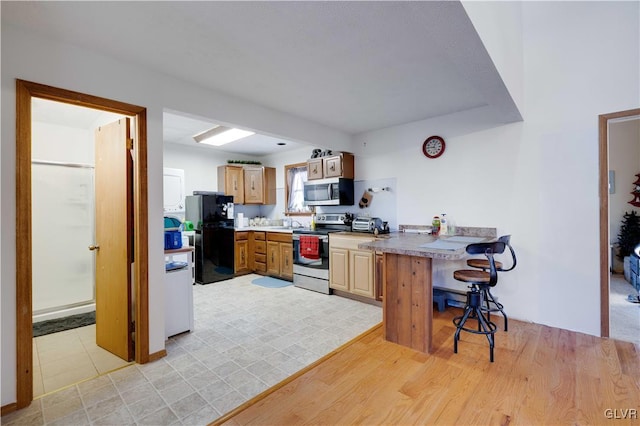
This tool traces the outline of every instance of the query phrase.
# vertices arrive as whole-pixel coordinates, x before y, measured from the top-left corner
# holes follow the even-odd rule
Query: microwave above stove
[[[307,205],[311,206],[334,205],[354,205],[354,183],[353,179],[341,178],[330,178],[308,181],[304,183],[304,200]]]

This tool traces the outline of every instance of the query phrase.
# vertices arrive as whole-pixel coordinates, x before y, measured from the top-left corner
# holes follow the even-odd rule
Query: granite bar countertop
[[[396,232],[388,234],[388,238],[363,243],[358,245],[359,249],[371,250],[379,252],[397,254],[411,256],[418,256],[436,259],[453,260],[458,260],[466,257],[466,245],[479,239],[482,241],[493,241],[496,237],[496,232],[495,228],[466,228],[463,229],[470,231],[463,236],[458,233],[454,236],[435,236],[423,233],[401,232]],[[426,244],[431,244],[435,246],[449,246],[453,249],[441,249],[430,247],[422,247]],[[469,241],[465,241],[465,237],[471,238]]]

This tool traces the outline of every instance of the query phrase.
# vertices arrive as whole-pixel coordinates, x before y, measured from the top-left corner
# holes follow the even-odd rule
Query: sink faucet
[[[303,224],[296,220],[292,220],[291,223],[291,228],[303,228],[304,226]],[[297,226],[294,226],[294,224],[297,224]]]

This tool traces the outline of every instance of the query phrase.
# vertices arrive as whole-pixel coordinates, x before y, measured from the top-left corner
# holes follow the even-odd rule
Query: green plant
[[[259,161],[251,160],[227,160],[227,163],[230,164],[240,164],[255,165],[259,165],[263,164]]]
[[[637,215],[635,211],[625,212],[618,236],[618,245],[619,249],[618,254],[618,258],[622,260],[625,257],[630,255],[633,250],[640,242],[640,216]]]

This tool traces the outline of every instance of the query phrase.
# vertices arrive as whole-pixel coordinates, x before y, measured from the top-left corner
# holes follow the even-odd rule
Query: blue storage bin
[[[165,250],[178,249],[182,247],[182,239],[180,231],[165,231],[165,241],[164,248]]]

